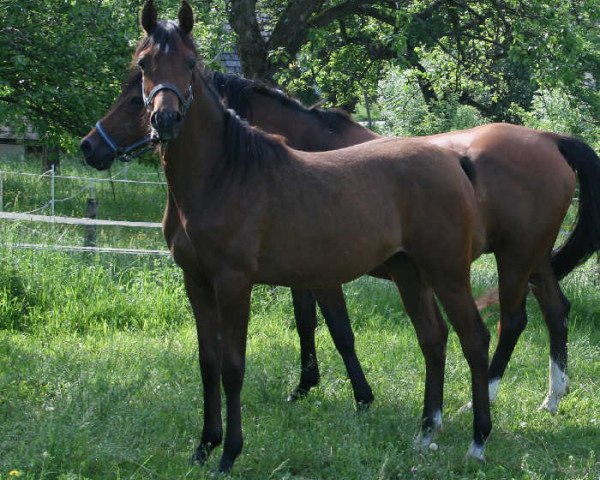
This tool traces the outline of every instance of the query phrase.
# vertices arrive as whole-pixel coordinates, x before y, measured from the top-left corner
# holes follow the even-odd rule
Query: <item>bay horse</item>
[[[527,322],[524,303],[529,281],[540,306],[550,334],[549,388],[542,407],[556,414],[561,397],[567,392],[567,319],[569,305],[556,280],[564,277],[600,247],[600,215],[599,210],[600,161],[591,148],[575,138],[508,124],[492,124],[471,129],[421,138],[470,155],[480,181],[475,184],[479,205],[488,219],[487,252],[494,253],[499,267],[500,293],[500,314],[498,344],[489,369],[490,400],[495,401],[499,383],[518,339]],[[327,151],[376,139],[381,137],[358,124],[341,110],[308,108],[259,82],[213,72],[209,77],[226,104],[251,123],[266,131],[284,136],[291,147],[306,151]],[[367,405],[374,399],[354,350],[354,340],[341,289],[329,289],[326,296],[321,293],[317,301],[348,371],[357,405]],[[306,394],[320,380],[314,337],[316,325],[315,294],[307,290],[291,289],[301,349],[301,381],[288,398],[292,400]],[[570,182],[572,168],[579,175],[579,210],[575,228],[564,245],[552,253],[552,246],[568,204],[563,191],[555,186]],[[125,85],[119,101],[143,116],[140,72],[134,71]],[[112,162],[114,150],[94,129],[81,143],[85,155]],[[137,123],[118,132],[125,144],[135,144],[143,134]],[[377,268],[376,277],[389,278],[384,270]],[[120,109],[114,107],[111,115],[117,115]],[[547,182],[548,175],[555,178]]]
[[[314,293],[347,282],[384,264],[399,290],[417,333],[426,361],[426,383],[422,433],[428,438],[440,423],[447,327],[435,313],[434,293],[439,299],[458,335],[471,372],[473,407],[473,440],[467,456],[483,460],[484,445],[491,429],[487,379],[487,350],[490,337],[472,298],[469,275],[470,261],[483,250],[483,230],[477,213],[472,165],[462,155],[417,139],[383,139],[331,152],[314,153],[292,150],[279,139],[249,126],[222,105],[199,64],[196,49],[190,35],[194,22],[190,5],[184,1],[179,12],[179,24],[159,22],[152,0],[145,3],[141,20],[145,35],[134,53],[134,62],[142,71],[144,102],[149,111],[152,132],[160,142],[160,154],[169,192],[163,227],[168,246],[184,273],[185,285],[197,323],[204,394],[204,429],[194,459],[203,462],[222,439],[219,378],[226,393],[227,425],[220,471],[229,471],[242,448],[240,392],[243,380],[251,285],[261,283],[311,289]],[[96,168],[107,168],[111,162],[94,163],[92,155],[85,158]]]

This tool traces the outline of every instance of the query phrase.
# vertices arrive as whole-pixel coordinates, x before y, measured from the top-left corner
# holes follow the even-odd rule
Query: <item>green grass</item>
[[[488,445],[486,465],[476,465],[463,460],[471,435],[471,414],[457,412],[470,398],[468,371],[455,334],[450,335],[446,378],[445,427],[437,440],[440,450],[423,455],[411,449],[418,428],[424,385],[424,366],[416,339],[391,283],[364,278],[345,287],[356,334],[358,352],[377,399],[369,413],[356,414],[342,363],[323,325],[316,333],[323,382],[304,400],[292,406],[283,401],[298,379],[298,347],[288,290],[257,287],[253,296],[243,408],[245,448],[234,468],[233,479],[350,479],[441,478],[598,479],[600,472],[600,302],[593,270],[586,270],[565,281],[566,293],[573,303],[570,325],[570,361],[571,391],[555,417],[536,409],[546,395],[548,338],[536,305],[529,304],[530,323],[515,351],[493,410],[494,428]],[[0,430],[0,479],[16,468],[25,479],[150,479],[207,478],[216,468],[220,450],[201,468],[187,464],[201,432],[202,401],[195,332],[178,271],[167,259],[153,261],[118,257],[14,251],[2,251],[5,262],[0,270]],[[485,259],[475,265],[473,277],[479,292],[494,283],[493,264]],[[497,309],[485,314],[493,333]]]

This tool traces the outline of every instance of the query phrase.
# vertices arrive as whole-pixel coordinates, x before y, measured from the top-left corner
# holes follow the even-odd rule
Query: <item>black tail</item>
[[[557,278],[561,279],[579,265],[583,263],[596,251],[600,248],[600,159],[590,146],[580,140],[570,137],[562,137],[557,142],[558,149],[578,175],[579,187],[579,208],[575,227],[566,242],[559,248],[552,253],[552,267]]]

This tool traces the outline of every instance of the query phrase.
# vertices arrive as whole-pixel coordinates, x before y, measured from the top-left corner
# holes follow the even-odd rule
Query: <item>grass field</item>
[[[573,306],[570,318],[570,394],[564,399],[556,416],[537,410],[547,388],[548,339],[537,305],[528,303],[529,323],[516,349],[492,411],[494,424],[485,464],[465,463],[463,458],[471,439],[471,414],[458,411],[471,397],[468,370],[455,334],[450,334],[446,378],[444,428],[437,440],[440,449],[423,454],[413,450],[412,441],[418,430],[424,387],[424,364],[414,333],[391,283],[363,277],[345,287],[357,342],[357,350],[377,399],[368,413],[355,413],[349,381],[324,325],[316,331],[322,382],[307,398],[293,405],[284,401],[298,378],[299,351],[288,290],[282,288],[256,287],[253,297],[246,379],[242,394],[245,446],[231,477],[242,479],[443,479],[447,478],[532,479],[600,479],[600,287],[593,263],[564,281],[564,289]],[[0,478],[43,479],[155,479],[208,478],[217,467],[219,448],[205,467],[189,466],[188,460],[199,439],[202,426],[202,400],[195,331],[178,269],[166,258],[155,259],[13,250],[4,246],[0,266]],[[473,281],[478,294],[495,283],[494,263],[487,257],[474,264]],[[495,345],[496,308],[484,313]]]

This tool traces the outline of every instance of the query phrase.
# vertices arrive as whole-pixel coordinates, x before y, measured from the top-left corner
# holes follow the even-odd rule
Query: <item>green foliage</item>
[[[486,119],[472,106],[461,105],[454,97],[438,101],[432,105],[427,104],[416,82],[414,72],[397,69],[391,69],[379,85],[379,93],[378,106],[380,110],[380,119],[384,122],[380,129],[385,135],[410,136],[426,135],[454,130],[464,129],[485,123]]]
[[[246,69],[267,75],[262,80],[276,82],[308,104],[326,98],[328,106],[341,106],[353,111],[365,96],[375,99],[380,80],[385,84],[386,72],[406,72],[410,85],[417,85],[425,104],[415,98],[408,120],[399,119],[396,131],[418,133],[440,131],[489,120],[527,122],[539,92],[559,90],[567,96],[576,113],[595,122],[600,115],[600,94],[594,82],[600,81],[600,3],[596,0],[543,1],[487,0],[479,2],[425,1],[391,2],[260,0],[255,9],[246,9],[253,18],[238,24],[244,26],[259,24],[265,34],[258,39],[244,31],[233,34],[224,26],[233,9],[244,3],[239,0],[197,1],[192,2],[197,19],[194,36],[209,67],[218,69],[218,53],[246,43],[264,42],[264,49],[239,49],[243,52],[260,51],[265,55],[242,59]],[[129,60],[140,31],[137,18],[142,2],[81,0],[66,1],[34,0],[0,0],[0,121],[23,129],[30,122],[47,142],[73,151],[79,138],[106,112],[127,73]],[[159,3],[162,18],[175,18],[179,0],[164,0]],[[580,133],[590,139],[595,134],[586,130]]]
[[[13,125],[19,130],[24,130],[27,123],[32,124],[45,141],[71,151],[76,149],[80,138],[106,111],[118,93],[121,82],[125,80],[134,46],[141,33],[137,18],[143,1],[110,0],[102,2],[91,0],[57,1],[43,0],[0,0],[0,123]],[[202,53],[212,59],[223,25],[222,18],[208,2],[195,2],[196,13],[200,20],[195,32]],[[166,18],[175,18],[180,1],[172,0],[161,2],[161,10]]]
[[[517,106],[513,106],[513,111],[523,124],[533,128],[561,133],[572,134],[582,138],[591,144],[596,150],[600,149],[600,124],[594,114],[592,107],[576,97],[559,88],[537,91],[532,102],[532,109],[528,111]]]

